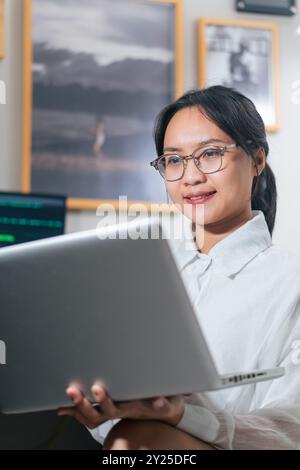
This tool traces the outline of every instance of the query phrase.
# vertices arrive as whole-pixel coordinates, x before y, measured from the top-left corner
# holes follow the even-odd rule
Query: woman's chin
[[[182,211],[184,215],[194,223],[197,225],[205,225],[213,222],[216,218],[215,210],[213,208],[209,207],[204,204],[184,204],[183,209]]]

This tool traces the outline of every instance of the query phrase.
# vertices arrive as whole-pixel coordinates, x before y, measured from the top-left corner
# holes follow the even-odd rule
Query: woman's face
[[[183,178],[177,181],[171,182],[166,181],[166,188],[173,202],[180,206],[180,210],[195,222],[199,224],[199,213],[203,215],[200,223],[205,225],[228,221],[234,217],[241,215],[245,215],[251,218],[251,192],[253,177],[256,173],[253,161],[240,147],[228,150],[224,155],[221,170],[210,174],[203,174],[195,165],[192,159],[188,160],[186,169]],[[235,142],[213,122],[201,114],[197,108],[193,107],[178,111],[171,120],[166,130],[164,141],[164,154],[175,153],[182,156],[191,154],[196,149],[203,145],[204,149],[215,145],[221,147]],[[214,195],[205,201],[188,199],[191,195],[198,196],[200,192],[210,192],[215,191]],[[204,144],[209,140],[210,144]]]

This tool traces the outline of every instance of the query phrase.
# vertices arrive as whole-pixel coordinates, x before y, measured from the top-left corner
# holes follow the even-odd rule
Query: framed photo
[[[3,59],[4,57],[4,14],[5,0],[0,0],[0,59]]]
[[[67,195],[69,209],[96,209],[102,201],[111,202],[118,208],[118,196],[126,196],[129,203],[133,202],[160,203],[165,201],[165,192],[163,184],[148,163],[156,157],[152,133],[155,118],[161,108],[183,93],[183,69],[182,0],[24,0],[24,74],[23,159],[22,188],[24,192],[38,192]]]
[[[268,132],[276,132],[279,128],[279,55],[278,32],[276,24],[247,21],[204,18],[199,20],[198,28],[199,36],[199,83],[200,87],[215,85],[222,85],[232,87],[249,97],[255,104],[263,119]]]

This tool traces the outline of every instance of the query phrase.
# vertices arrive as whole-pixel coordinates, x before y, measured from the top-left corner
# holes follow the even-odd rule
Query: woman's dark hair
[[[262,147],[267,158],[269,150],[264,123],[253,102],[245,96],[231,88],[220,86],[213,86],[203,89],[196,89],[188,92],[174,102],[164,108],[157,117],[155,125],[154,134],[157,155],[163,154],[165,132],[170,121],[177,112],[182,109],[192,107],[197,107],[202,114],[212,121],[238,144],[250,157],[255,158],[255,152]],[[275,177],[267,162],[265,168],[259,176],[255,176],[253,180],[251,198],[253,210],[261,210],[264,214],[271,236],[273,231],[276,216],[277,198],[277,193]]]

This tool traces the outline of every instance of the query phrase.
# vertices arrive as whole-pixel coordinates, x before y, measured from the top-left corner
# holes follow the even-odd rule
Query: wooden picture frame
[[[53,154],[57,152],[58,140],[55,135],[55,130],[59,135],[62,127],[60,124],[62,121],[60,114],[51,113],[56,105],[60,106],[60,99],[64,99],[64,94],[53,94],[51,99],[47,93],[47,85],[41,80],[42,85],[39,89],[39,98],[35,87],[34,76],[39,73],[44,75],[47,71],[52,80],[55,76],[56,70],[50,70],[54,58],[51,50],[44,51],[42,47],[38,50],[37,43],[33,44],[33,35],[42,37],[43,21],[45,17],[45,7],[41,13],[42,17],[38,24],[38,33],[33,23],[34,9],[38,4],[39,0],[24,0],[24,68],[23,91],[23,148],[22,181],[22,192],[27,192],[34,191],[65,194],[68,196],[67,205],[69,209],[88,210],[94,210],[103,202],[112,204],[117,209],[119,209],[119,201],[117,197],[108,197],[100,191],[99,196],[78,196],[70,191],[64,191],[64,187],[59,187],[58,181],[60,176],[56,180],[57,185],[51,191],[51,183],[46,187],[36,184],[32,175],[34,175],[35,149],[41,144],[42,148],[46,134],[48,148],[53,148]],[[160,17],[168,16],[170,9],[172,12],[172,37],[168,36],[173,48],[172,55],[172,73],[168,75],[170,82],[172,78],[172,92],[168,102],[164,102],[163,105],[174,99],[182,94],[184,90],[184,80],[183,75],[184,71],[183,58],[183,29],[182,0],[145,0],[137,2],[139,0],[126,0],[128,3],[125,18],[127,18],[132,31],[136,30],[136,32],[144,35],[143,26],[133,21],[130,25],[130,6],[141,5],[152,6],[153,14],[156,15],[156,21],[160,21]],[[147,173],[149,165],[149,174],[152,181],[137,180],[133,180],[130,185],[130,190],[133,192],[135,182],[144,190],[146,186],[148,192],[152,191],[151,185],[154,185],[154,193],[156,184],[164,198],[156,199],[153,195],[153,200],[148,198],[140,197],[132,197],[128,196],[128,206],[134,202],[143,202],[147,208],[156,203],[163,203],[165,199],[165,195],[164,186],[158,175],[152,169],[149,164],[151,160],[155,158],[155,154],[148,152],[147,157],[143,161],[147,167]],[[93,149],[101,148],[103,141],[105,146],[105,135],[103,139],[103,120],[101,115],[98,122],[94,124],[95,128],[93,130],[97,135],[94,144]],[[38,181],[45,181],[49,171],[49,180],[54,181],[53,170],[51,173],[51,155],[43,154],[44,160],[40,160],[40,165],[44,164],[46,168],[45,173],[45,178]],[[47,120],[47,114],[43,108],[41,113],[37,113],[38,117],[34,115],[37,108],[37,100],[43,101],[43,106],[47,107],[49,104],[49,109],[48,118],[51,114],[51,120]],[[163,49],[166,46],[162,45],[161,49],[157,48],[156,54],[162,52],[163,58],[158,60],[169,61],[171,51]],[[88,7],[87,3],[94,4],[98,1],[99,9],[107,0],[88,0],[80,3]],[[68,157],[61,158],[64,164],[75,161],[76,165],[83,159],[73,156],[68,161]],[[48,70],[45,71],[45,67],[41,64],[37,63],[43,53],[47,61]],[[152,138],[152,130],[148,122],[147,138],[151,139],[151,144],[154,150],[154,144]],[[74,121],[74,125],[80,126],[80,118],[78,110],[76,110]],[[57,0],[48,0],[46,1],[55,3],[56,9],[59,13],[59,6],[65,3]],[[50,141],[47,133],[49,129],[45,129],[48,125],[54,137],[53,143],[49,144]],[[72,58],[68,60],[68,55],[63,48],[59,51],[62,56],[65,54],[65,59],[67,65]],[[159,40],[160,36],[153,31],[152,36],[155,45]],[[43,134],[39,142],[37,127],[41,129],[44,125]],[[120,179],[124,188],[126,184],[126,173],[125,171],[123,181],[121,173]],[[84,191],[90,190],[92,186],[87,179]],[[81,174],[80,166],[74,177],[79,181]],[[141,119],[134,119],[134,125],[139,129]],[[79,58],[87,63],[89,58],[82,54]],[[123,105],[130,111],[132,103],[128,102]],[[83,86],[87,86],[90,76],[87,75]],[[111,31],[120,31],[119,28],[123,29],[121,23],[118,28],[112,28]],[[154,74],[153,88],[158,81]],[[93,162],[94,168],[101,167],[99,161],[97,161],[98,167]],[[159,112],[162,106],[158,105],[155,113]],[[160,13],[164,13],[164,15],[159,15],[155,10],[161,9]],[[95,25],[89,23],[89,28],[95,28]],[[52,22],[52,28],[57,29],[56,25]],[[146,171],[141,166],[141,160],[140,163],[141,172]],[[123,192],[119,192],[118,195],[128,195]],[[90,22],[93,17],[91,13],[89,16]],[[78,0],[74,0],[74,5],[78,4]],[[122,125],[124,126],[124,120],[120,119]],[[122,38],[122,30],[120,33],[120,41]],[[114,108],[113,102],[110,109]],[[112,160],[108,163],[112,166]],[[131,86],[129,79],[128,86]],[[88,114],[85,108],[84,113]],[[123,79],[123,84],[127,81]],[[64,31],[64,37],[67,32]],[[78,146],[75,147],[77,152]],[[143,17],[140,15],[141,21]],[[104,158],[106,165],[108,164]],[[125,0],[122,0],[123,5]],[[72,76],[77,76],[76,73]],[[110,94],[108,89],[107,94]],[[70,119],[68,114],[67,119]],[[141,99],[143,97],[141,92]],[[154,113],[151,117],[153,119]],[[154,98],[153,102],[156,103]],[[33,65],[34,60],[36,61]]]
[[[279,92],[279,44],[278,29],[276,23],[255,22],[254,21],[211,18],[201,18],[198,22],[199,68],[198,73],[200,87],[219,85],[231,86],[247,96],[254,102],[264,121],[267,132],[277,132],[280,127]]]

